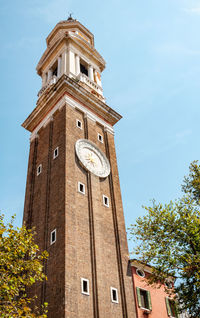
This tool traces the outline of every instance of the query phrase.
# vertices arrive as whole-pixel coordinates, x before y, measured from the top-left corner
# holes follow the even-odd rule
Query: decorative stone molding
[[[37,134],[31,134],[30,138],[29,139],[29,140],[31,143],[34,139],[39,138],[39,134],[35,133]]]
[[[99,93],[97,94],[103,95],[103,91],[101,86],[100,86],[92,80],[86,75],[82,73],[81,73],[77,76],[78,80],[79,80],[84,83],[88,85],[90,88],[94,89]]]
[[[44,122],[43,127],[45,128],[49,123],[49,122],[53,121],[53,116],[49,116],[51,117],[48,117],[46,121]]]
[[[87,112],[85,113],[84,114],[84,118],[87,118],[95,122],[96,122],[96,120],[95,116],[94,116],[91,114]]]
[[[105,130],[107,127],[107,131],[112,134],[114,135],[114,130],[112,126],[108,124],[103,120],[98,117],[98,116],[91,112],[89,110],[79,103],[74,101],[73,99],[68,96],[65,96],[65,100],[67,104],[74,108],[74,107],[82,111],[86,117],[92,120],[100,123],[104,128]]]
[[[32,133],[30,138],[36,138],[34,137],[42,127],[46,127],[46,126],[51,118],[53,118],[53,114],[58,110],[61,110],[63,106],[68,106],[79,109],[80,110],[84,113],[84,117],[85,116],[91,120],[98,122],[102,125],[107,132],[114,135],[114,132],[113,127],[108,124],[103,120],[98,117],[98,116],[91,112],[85,107],[76,101],[72,98],[66,95],[54,106],[54,107],[40,123],[35,129]]]
[[[104,131],[109,133],[114,134],[113,129],[113,128],[107,125],[108,126],[104,126]]]
[[[43,88],[42,86],[42,90],[41,88],[37,95],[39,97],[45,92],[47,88],[48,88],[52,85],[54,85],[57,81],[57,76],[53,76],[49,81]]]

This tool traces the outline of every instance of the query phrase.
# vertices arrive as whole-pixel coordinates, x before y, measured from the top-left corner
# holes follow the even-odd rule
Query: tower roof
[[[61,42],[68,41],[68,42],[72,41],[78,45],[82,50],[86,51],[98,61],[99,67],[101,71],[105,68],[105,61],[101,55],[97,51],[94,46],[94,35],[84,26],[70,15],[68,19],[63,21],[58,22],[50,33],[46,38],[47,48],[41,58],[36,68],[39,75],[41,75],[41,70],[46,60],[57,48],[61,43]]]
[[[78,21],[75,19],[73,19],[71,15],[70,15],[68,19],[63,21],[58,22],[54,28],[50,33],[46,39],[47,46],[49,46],[51,43],[57,32],[60,31],[59,33],[65,32],[70,30],[71,31],[81,31],[86,38],[84,39],[87,41],[94,47],[94,35],[84,26]]]

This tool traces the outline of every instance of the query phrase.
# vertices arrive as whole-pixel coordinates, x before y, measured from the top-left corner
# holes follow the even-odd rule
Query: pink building
[[[146,279],[151,272],[151,267],[147,265],[142,264],[136,260],[131,260],[131,267],[133,282],[134,293],[136,301],[136,308],[137,318],[162,318],[177,317],[174,303],[172,299],[166,294],[164,285],[158,288],[148,285]],[[171,287],[174,285],[169,281],[165,283],[169,286],[167,287]]]

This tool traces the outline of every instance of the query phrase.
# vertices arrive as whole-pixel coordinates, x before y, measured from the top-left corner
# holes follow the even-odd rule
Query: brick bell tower
[[[24,222],[30,228],[35,226],[37,234],[36,240],[41,250],[48,250],[49,256],[44,268],[48,280],[36,286],[33,292],[37,293],[39,301],[49,303],[48,318],[117,318],[136,317],[131,274],[129,267],[128,250],[115,149],[113,125],[122,117],[105,103],[101,81],[101,73],[105,67],[105,61],[94,47],[94,35],[80,23],[70,16],[67,21],[62,21],[58,23],[46,39],[47,47],[37,66],[37,73],[42,79],[42,87],[38,94],[38,99],[36,107],[22,125],[26,129],[31,132],[30,143],[30,149],[24,211]]]

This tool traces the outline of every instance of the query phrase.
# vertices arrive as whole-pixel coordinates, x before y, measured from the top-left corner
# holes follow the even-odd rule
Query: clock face
[[[80,161],[85,168],[97,176],[103,178],[107,177],[110,173],[110,165],[108,160],[102,151],[99,149],[97,147],[94,143],[86,139],[80,139],[76,141],[75,147],[76,153]]]

